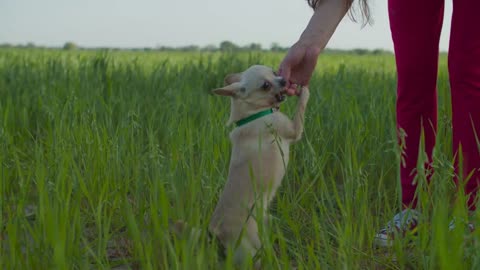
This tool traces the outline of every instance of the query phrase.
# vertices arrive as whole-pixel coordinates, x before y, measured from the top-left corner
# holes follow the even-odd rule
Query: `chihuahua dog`
[[[257,221],[265,221],[268,207],[285,174],[289,159],[289,144],[300,140],[303,130],[304,114],[309,97],[309,90],[305,86],[301,89],[295,115],[292,121],[285,115],[278,111],[279,105],[285,100],[284,89],[286,82],[282,77],[276,75],[273,70],[265,66],[255,65],[240,73],[228,75],[225,79],[225,87],[213,90],[216,95],[231,97],[231,110],[228,124],[236,123],[236,127],[230,134],[230,139],[233,145],[230,161],[228,179],[211,219],[209,226],[209,231],[222,245],[226,249],[233,248],[234,261],[241,264],[246,257],[253,258],[262,245],[259,236]]]

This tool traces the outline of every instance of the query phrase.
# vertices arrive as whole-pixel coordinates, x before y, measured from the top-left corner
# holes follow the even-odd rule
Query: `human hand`
[[[297,87],[298,85],[307,87],[316,65],[318,57],[321,51],[320,47],[303,43],[299,41],[292,46],[287,53],[287,54],[280,65],[279,71],[279,75],[283,77],[287,82],[285,92],[290,96],[299,94]]]

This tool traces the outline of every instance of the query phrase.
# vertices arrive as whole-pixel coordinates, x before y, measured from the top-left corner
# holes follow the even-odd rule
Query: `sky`
[[[218,45],[221,41],[228,40],[242,46],[253,42],[261,44],[265,48],[269,48],[274,41],[282,46],[288,47],[296,41],[313,13],[304,0],[41,0],[0,0],[0,43],[23,44],[30,42],[38,45],[59,47],[69,40],[83,47],[119,47],[123,48],[136,47],[178,46],[195,45]],[[360,48],[393,50],[387,14],[387,0],[371,0],[370,3],[374,21],[373,25],[363,27],[358,23],[353,23],[347,16],[343,19],[329,43],[327,48],[345,49]],[[451,1],[446,1],[444,26],[442,32],[440,48],[445,52],[448,48],[448,40],[452,8]]]

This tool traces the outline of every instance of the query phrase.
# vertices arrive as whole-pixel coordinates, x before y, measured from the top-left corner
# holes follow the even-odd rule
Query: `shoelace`
[[[416,229],[418,224],[418,219],[419,213],[415,210],[410,209],[406,209],[401,212],[396,214],[393,219],[388,223],[386,228],[380,231],[383,233],[390,234],[396,233],[395,232],[404,234],[407,232],[416,233]]]

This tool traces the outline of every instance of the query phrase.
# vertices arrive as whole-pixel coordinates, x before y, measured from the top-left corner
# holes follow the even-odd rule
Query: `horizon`
[[[48,0],[42,3],[31,0],[4,0],[0,4],[0,44],[24,45],[30,43],[42,47],[61,47],[67,42],[72,42],[83,48],[112,48],[125,49],[196,46],[203,47],[211,45],[217,46],[223,41],[230,41],[242,47],[252,43],[259,43],[265,49],[270,48],[274,42],[283,47],[289,47],[297,40],[310,18],[312,11],[305,1],[273,0],[256,1],[250,0],[240,2],[229,0],[207,0],[200,2],[184,3],[148,0],[143,0],[133,3],[126,0],[105,0],[98,3],[92,0],[87,0],[80,3],[70,0]],[[373,23],[362,28],[361,23],[353,23],[347,15],[341,22],[326,48],[342,50],[361,49],[373,50],[378,49],[393,51],[393,46],[390,35],[386,2],[378,1],[370,1]],[[448,41],[452,4],[446,1],[444,23],[439,49],[445,52],[448,48]]]

